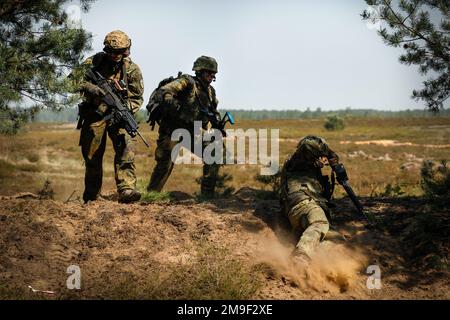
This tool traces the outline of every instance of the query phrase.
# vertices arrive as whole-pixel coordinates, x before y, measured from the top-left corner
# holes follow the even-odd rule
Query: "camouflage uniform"
[[[323,176],[321,170],[323,163],[319,158],[326,158],[332,167],[338,164],[339,160],[338,156],[328,146],[324,139],[316,136],[308,136],[300,140],[300,141],[294,154],[287,159],[282,169],[280,198],[283,211],[288,218],[294,231],[302,234],[293,253],[295,255],[301,255],[309,257],[319,242],[323,240],[329,229],[329,223],[327,217],[330,212],[328,205],[332,191],[330,187],[328,176]]]
[[[80,137],[80,144],[86,168],[85,175],[85,190],[83,196],[85,202],[96,199],[101,190],[103,172],[102,167],[102,160],[105,150],[107,133],[111,140],[115,151],[114,165],[117,190],[120,196],[126,190],[136,190],[136,180],[134,160],[135,154],[135,140],[122,128],[110,125],[110,120],[103,120],[109,112],[108,107],[102,102],[100,97],[82,89],[83,95],[83,102],[80,108],[80,116],[83,120]],[[124,80],[127,85],[126,91],[127,101],[134,114],[139,110],[143,102],[143,78],[139,67],[126,56],[119,63],[109,60],[106,52],[100,52],[84,61],[85,67],[93,67],[108,80]],[[86,81],[81,86],[86,86]]]
[[[154,169],[147,189],[150,191],[161,191],[172,171],[174,164],[171,159],[171,153],[173,149],[178,143],[178,141],[171,141],[172,132],[176,129],[181,128],[188,130],[191,135],[191,150],[194,150],[194,121],[202,121],[202,129],[207,129],[208,123],[208,118],[204,113],[200,112],[201,107],[215,114],[220,120],[220,114],[217,110],[218,101],[216,97],[215,89],[211,85],[206,83],[198,76],[183,75],[161,88],[165,101],[174,99],[178,102],[176,106],[171,106],[172,110],[165,115],[161,121],[155,154],[156,165]],[[214,195],[216,182],[219,170],[219,164],[203,164],[203,176],[201,180],[201,194],[210,198]],[[213,71],[217,72],[217,64],[214,59],[205,56],[198,58],[193,68],[196,72],[203,70],[197,68],[196,64],[198,60],[204,58],[211,59],[216,65],[209,68]],[[208,142],[202,142],[202,151],[208,144]]]

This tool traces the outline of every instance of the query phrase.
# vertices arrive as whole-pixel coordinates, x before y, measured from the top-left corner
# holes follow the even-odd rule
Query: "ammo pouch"
[[[79,104],[78,105],[78,116],[77,129],[81,129],[83,125],[83,124],[88,118],[90,122],[93,121],[98,121],[104,119],[106,114],[110,114],[109,109],[110,108],[107,108],[105,104],[101,104],[96,107],[91,103],[88,102],[88,101],[84,101]]]

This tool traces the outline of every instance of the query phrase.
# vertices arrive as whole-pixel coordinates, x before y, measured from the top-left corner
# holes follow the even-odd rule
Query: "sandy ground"
[[[233,257],[242,260],[245,265],[256,269],[264,283],[253,298],[260,299],[450,299],[450,286],[448,272],[422,269],[412,265],[400,237],[382,230],[366,228],[364,221],[355,219],[352,214],[353,210],[347,199],[338,202],[339,213],[333,220],[334,233],[322,244],[309,266],[305,268],[293,264],[289,257],[296,240],[285,228],[285,221],[279,217],[279,202],[270,200],[255,200],[253,189],[241,189],[232,199],[199,203],[183,194],[173,203],[119,205],[113,198],[84,205],[77,201],[64,202],[37,199],[32,194],[1,198],[0,215],[0,284],[5,288],[26,288],[30,286],[37,290],[52,290],[54,294],[26,292],[23,298],[63,298],[67,296],[67,268],[71,265],[79,266],[82,273],[82,289],[71,298],[108,298],[100,294],[102,287],[109,286],[124,273],[130,273],[141,279],[170,265],[186,261],[195,256],[195,244],[204,241],[231,250]],[[414,202],[395,205],[376,200],[364,200],[364,204],[376,214],[404,214],[416,207]],[[367,289],[369,265],[377,265],[381,272],[381,289]]]

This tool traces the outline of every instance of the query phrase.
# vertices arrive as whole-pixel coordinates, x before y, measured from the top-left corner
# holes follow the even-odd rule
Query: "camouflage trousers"
[[[316,247],[325,237],[329,229],[329,224],[326,213],[328,209],[323,198],[319,196],[315,197],[314,190],[310,184],[302,183],[296,179],[287,179],[287,187],[282,198],[282,205],[293,229],[296,234],[300,234],[300,238],[296,246],[296,250],[309,256],[314,252]]]
[[[174,167],[174,163],[171,158],[172,151],[179,142],[171,140],[171,131],[160,131],[157,141],[157,145],[155,153],[156,166],[153,170],[150,181],[147,187],[147,191],[155,191],[160,192],[163,188],[169,177]],[[201,195],[208,197],[214,197],[216,184],[219,173],[219,169],[221,165],[216,163],[210,164],[203,163],[203,174],[201,180]],[[204,142],[201,149],[202,153],[206,146],[208,146],[209,142]],[[191,145],[193,146],[194,142],[192,138]],[[198,157],[202,158],[201,153]],[[192,146],[191,151],[195,149]]]
[[[113,128],[109,126],[106,120],[94,121],[85,121],[81,130],[80,140],[80,144],[85,164],[85,188],[83,196],[84,201],[95,200],[101,191],[103,172],[103,156],[105,152],[107,134],[112,142],[115,153],[114,161],[115,179],[118,192],[128,189],[136,189],[136,180],[134,159],[135,155],[135,138],[133,138],[123,129]]]

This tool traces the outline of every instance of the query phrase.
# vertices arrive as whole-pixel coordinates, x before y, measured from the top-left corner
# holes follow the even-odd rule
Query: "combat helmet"
[[[327,145],[326,141],[322,138],[315,136],[306,136],[300,141],[297,147],[298,150],[303,153],[308,153],[316,157],[320,156]]]
[[[126,51],[131,45],[131,40],[128,36],[127,34],[122,31],[118,30],[114,30],[116,31],[109,32],[105,37],[104,42],[104,46],[105,46],[103,50],[106,52],[122,51]]]
[[[217,73],[218,71],[218,66],[217,62],[214,58],[206,56],[201,56],[195,60],[192,70],[198,72],[196,71],[206,70],[211,71]]]

